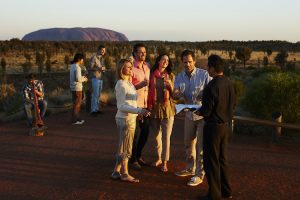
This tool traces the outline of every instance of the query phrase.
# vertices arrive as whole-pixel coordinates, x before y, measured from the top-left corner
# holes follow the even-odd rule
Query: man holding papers
[[[193,176],[187,184],[190,186],[196,186],[202,183],[205,174],[203,167],[203,144],[202,140],[203,136],[203,128],[204,122],[202,117],[195,114],[191,111],[186,112],[184,130],[184,143],[186,155],[186,168],[180,171],[175,174],[182,177],[187,176]],[[181,59],[183,63],[185,69],[180,73],[176,77],[174,87],[174,97],[178,99],[183,97],[185,104],[192,104],[201,105],[201,98],[203,90],[208,83],[211,79],[207,71],[202,69],[196,68],[195,65],[196,61],[194,52],[189,50],[184,50],[181,55]]]

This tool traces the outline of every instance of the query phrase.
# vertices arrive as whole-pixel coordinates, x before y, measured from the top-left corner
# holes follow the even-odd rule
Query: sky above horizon
[[[292,42],[300,41],[300,27],[298,24],[300,20],[300,1],[296,0],[253,0],[249,1],[243,0],[187,0],[183,1],[175,0],[130,0],[126,1],[120,0],[46,0],[0,0],[1,5],[0,18],[0,40],[8,40],[12,38],[21,38],[26,34],[40,29],[53,28],[96,27],[108,29],[123,33],[127,36],[129,40],[155,40],[178,41],[197,41],[220,40],[284,40]]]

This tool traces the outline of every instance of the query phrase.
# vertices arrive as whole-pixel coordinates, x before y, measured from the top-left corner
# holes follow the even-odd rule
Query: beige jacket
[[[138,113],[140,113],[142,109],[137,107],[137,95],[136,90],[132,83],[124,80],[118,80],[115,87],[116,96],[117,104],[118,112],[117,110],[116,118],[124,118],[131,119],[136,117]]]

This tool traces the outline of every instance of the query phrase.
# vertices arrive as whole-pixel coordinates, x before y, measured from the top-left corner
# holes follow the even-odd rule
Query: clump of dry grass
[[[65,105],[71,102],[71,94],[70,90],[66,90],[60,87],[57,87],[57,88],[50,92],[46,94],[46,99],[55,105]]]
[[[1,85],[0,83],[0,101],[10,96],[14,96],[12,95],[16,94],[16,90],[13,84],[6,84],[2,83]]]
[[[113,90],[106,90],[108,91],[103,91],[101,94],[100,100],[101,102],[102,103],[106,105],[116,105],[116,103],[115,94]]]
[[[17,93],[15,88],[13,84],[8,84],[2,83],[0,86],[0,111],[2,111],[6,114],[4,115],[10,115],[15,113],[21,110],[22,108],[22,95],[18,94]]]

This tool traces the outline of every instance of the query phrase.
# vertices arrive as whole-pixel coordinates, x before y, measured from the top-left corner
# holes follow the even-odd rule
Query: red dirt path
[[[171,141],[171,158],[169,172],[164,175],[158,168],[146,167],[141,171],[129,171],[142,181],[138,184],[133,184],[110,180],[110,176],[115,162],[114,155],[118,140],[114,118],[116,109],[112,107],[106,107],[102,116],[92,117],[85,113],[82,114],[86,122],[83,126],[75,126],[70,124],[70,113],[62,113],[50,116],[45,120],[49,128],[45,137],[33,137],[27,136],[27,125],[22,121],[4,124],[0,124],[0,200],[61,200],[68,200],[79,199],[86,200],[119,199],[196,199],[207,193],[207,183],[194,187],[185,186],[189,178],[175,177],[174,172],[184,167],[183,128],[183,122],[181,118],[176,118]],[[248,200],[259,199],[283,199],[300,199],[300,146],[292,142],[286,142],[273,146],[268,145],[268,138],[263,137],[234,135],[229,147],[229,161],[234,199],[244,199]],[[150,135],[150,139],[146,146],[144,156],[145,160],[154,161],[153,144],[153,139]]]

